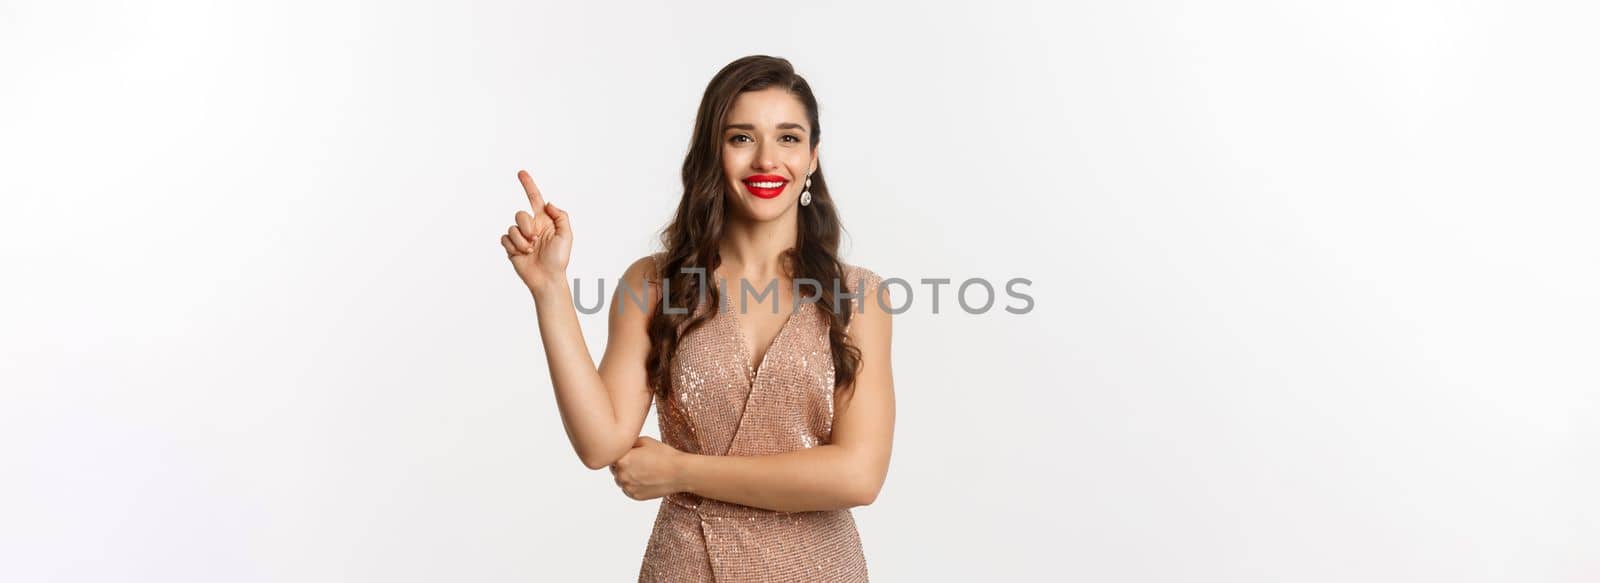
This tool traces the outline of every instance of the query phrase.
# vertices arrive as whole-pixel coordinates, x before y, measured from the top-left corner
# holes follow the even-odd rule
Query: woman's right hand
[[[500,239],[517,274],[536,296],[558,286],[565,286],[567,266],[573,237],[569,219],[565,211],[545,201],[536,184],[526,171],[519,171],[518,177],[526,193],[533,212],[519,211],[515,214],[514,223]]]

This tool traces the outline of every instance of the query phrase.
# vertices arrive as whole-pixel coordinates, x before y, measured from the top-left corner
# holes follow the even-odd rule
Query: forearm
[[[587,348],[569,289],[563,280],[544,289],[533,290],[539,328],[559,412],[568,437],[580,459],[588,468],[595,469],[609,465],[628,450],[633,436],[620,434],[614,404]]]
[[[685,454],[680,469],[682,490],[708,498],[771,510],[790,512],[840,509],[869,504],[875,497],[881,482],[861,456],[839,446],[830,444],[778,454],[755,456],[713,456]]]

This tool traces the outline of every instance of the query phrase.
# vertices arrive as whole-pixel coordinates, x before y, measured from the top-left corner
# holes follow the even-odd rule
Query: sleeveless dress
[[[699,328],[682,337],[671,362],[674,380],[671,398],[655,397],[661,441],[683,452],[706,455],[767,455],[829,444],[833,419],[834,365],[828,339],[827,311],[815,304],[802,304],[776,334],[758,367],[752,368],[738,320],[738,285],[721,285],[725,307]],[[867,581],[867,572],[862,543],[850,510],[778,512],[678,492],[662,499],[640,568],[639,582]],[[851,301],[873,301],[882,279],[869,269],[847,265],[841,286],[864,295]],[[658,271],[665,257],[654,255]]]

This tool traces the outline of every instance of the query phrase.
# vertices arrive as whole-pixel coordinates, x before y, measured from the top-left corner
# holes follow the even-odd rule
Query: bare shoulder
[[[636,259],[626,269],[616,287],[614,298],[618,309],[613,312],[640,312],[635,306],[647,308],[644,313],[648,313],[648,307],[659,301],[659,263],[661,259],[659,254],[649,254]]]
[[[661,259],[659,253],[652,253],[638,258],[627,267],[624,277],[630,280],[637,280],[641,282],[647,280],[653,282],[659,279],[659,263]]]
[[[861,265],[846,264],[844,271],[844,277],[851,290],[859,292],[870,292],[881,286],[883,279],[876,271]]]
[[[891,303],[886,290],[883,285],[883,277],[874,270],[861,265],[846,264],[843,275],[845,285],[854,294],[859,294],[858,298],[852,298],[852,315],[850,324],[846,329],[854,336],[880,336],[887,337],[892,314],[887,308]]]

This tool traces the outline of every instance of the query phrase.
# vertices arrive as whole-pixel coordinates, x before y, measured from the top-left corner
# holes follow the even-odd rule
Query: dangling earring
[[[808,172],[803,191],[800,197],[800,206],[808,206],[811,201],[811,195],[809,189],[811,185],[810,172]]]

